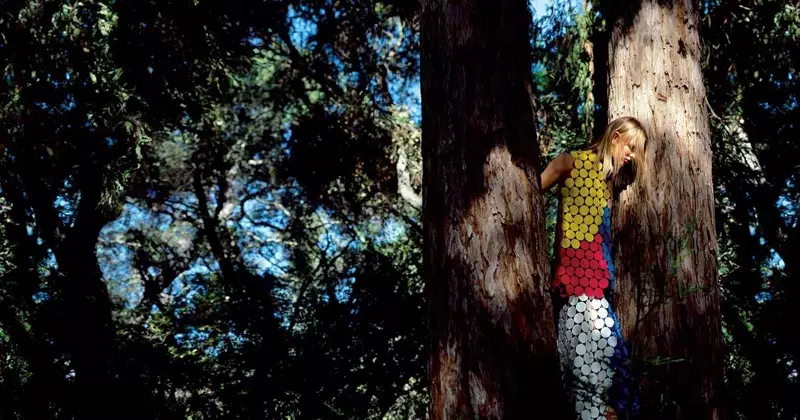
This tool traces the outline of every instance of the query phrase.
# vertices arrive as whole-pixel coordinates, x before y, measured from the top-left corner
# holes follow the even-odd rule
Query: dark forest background
[[[427,326],[421,272],[421,186],[418,7],[407,1],[276,0],[224,2],[197,0],[16,0],[0,4],[0,204],[0,419],[140,418],[167,419],[407,419],[427,416]],[[703,68],[711,116],[720,276],[727,357],[726,390],[733,418],[796,419],[800,414],[800,343],[795,332],[793,303],[800,294],[800,246],[800,179],[800,83],[800,4],[781,0],[702,2]],[[537,2],[530,34],[539,142],[544,161],[584,142],[604,126],[604,84],[608,29],[599,2]],[[553,197],[548,198],[550,228],[555,218]]]

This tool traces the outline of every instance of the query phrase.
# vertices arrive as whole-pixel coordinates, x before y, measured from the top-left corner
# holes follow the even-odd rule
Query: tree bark
[[[423,196],[425,277],[430,308],[431,352],[429,362],[432,419],[560,418],[569,412],[560,378],[551,299],[547,291],[549,286],[543,206],[537,169],[538,153],[533,116],[528,92],[531,76],[528,30],[531,18],[525,0],[429,0],[423,2],[422,27],[422,88],[424,185]]]
[[[635,370],[641,374],[642,418],[672,418],[717,419],[724,417],[722,393],[723,381],[723,341],[721,336],[720,293],[718,278],[710,133],[700,61],[701,50],[698,29],[699,6],[696,2],[677,0],[669,1],[639,0],[610,10],[611,36],[609,47],[609,120],[626,115],[634,116],[643,123],[648,134],[648,158],[651,170],[648,179],[654,194],[646,199],[631,187],[622,191],[615,204],[614,215],[617,268],[617,305],[626,338],[632,343]]]

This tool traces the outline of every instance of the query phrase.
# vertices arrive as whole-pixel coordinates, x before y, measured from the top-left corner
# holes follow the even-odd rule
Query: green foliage
[[[3,6],[2,49],[7,67],[2,95],[3,153],[3,278],[0,326],[8,353],[0,369],[2,414],[10,418],[120,417],[119,407],[131,407],[124,416],[199,418],[327,417],[331,413],[360,418],[422,413],[425,402],[418,212],[399,199],[393,159],[399,149],[418,161],[418,130],[392,102],[387,80],[410,80],[416,71],[412,14],[393,3],[372,9],[359,4],[332,5],[322,2],[240,4],[236,7],[206,2],[14,2]],[[294,38],[298,20],[316,29],[304,43]],[[105,383],[102,395],[88,393],[85,384]],[[419,172],[412,164],[413,186],[419,188]]]
[[[797,71],[799,13],[796,6],[780,1],[710,2],[703,29],[709,58],[705,70],[709,104],[715,115],[712,119],[719,247],[720,273],[724,296],[723,311],[729,356],[726,377],[732,399],[735,418],[795,418],[800,411],[795,397],[799,387],[796,366],[800,349],[788,332],[784,319],[793,309],[793,297],[797,292],[797,250],[792,244],[800,235],[796,206],[799,201],[797,171],[799,166],[797,145],[798,91]]]

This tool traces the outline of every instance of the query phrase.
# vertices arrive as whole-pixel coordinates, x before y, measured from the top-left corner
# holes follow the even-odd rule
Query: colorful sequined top
[[[610,255],[610,206],[611,190],[609,184],[603,179],[602,164],[595,153],[588,151],[573,151],[574,163],[570,175],[562,184],[560,191],[559,221],[560,225],[556,239],[559,246],[557,254],[558,262],[552,286],[559,291],[562,297],[586,295],[600,299],[604,297],[611,287],[613,265]]]

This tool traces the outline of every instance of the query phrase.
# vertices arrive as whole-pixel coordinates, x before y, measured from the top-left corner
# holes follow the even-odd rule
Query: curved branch
[[[405,152],[402,148],[398,148],[398,159],[396,167],[397,168],[398,184],[398,191],[401,197],[410,205],[417,209],[422,209],[422,198],[414,190],[411,185],[410,176],[407,166],[407,156]]]

